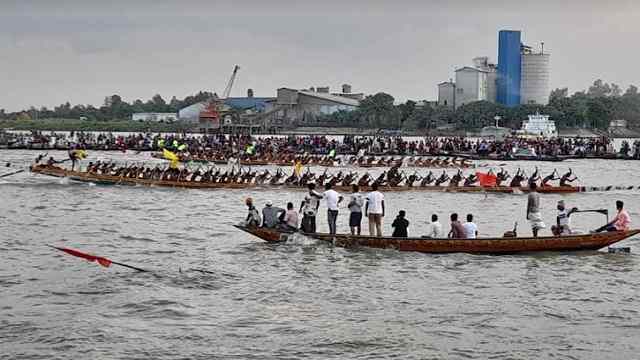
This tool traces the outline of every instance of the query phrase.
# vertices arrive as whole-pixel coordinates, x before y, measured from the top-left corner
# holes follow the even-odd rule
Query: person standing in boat
[[[374,182],[372,185],[372,191],[367,195],[365,209],[365,213],[367,214],[369,221],[369,232],[370,236],[375,236],[382,237],[382,221],[384,217],[385,212],[384,195],[378,191],[378,183]]]
[[[245,204],[247,205],[248,209],[248,213],[247,217],[245,221],[246,226],[251,227],[257,227],[260,225],[261,221],[260,216],[258,211],[253,204],[253,200],[250,197],[245,200]]]
[[[615,202],[616,204],[617,213],[615,218],[610,222],[602,227],[596,230],[596,232],[609,231],[626,231],[630,229],[631,218],[628,213],[624,208],[624,204],[623,201],[619,200]]]
[[[540,229],[544,229],[546,227],[542,219],[540,209],[540,196],[537,190],[537,185],[534,181],[530,185],[530,191],[528,195],[527,208],[527,220],[529,220],[531,224],[533,236],[537,237]]]
[[[408,237],[408,232],[407,230],[409,225],[409,221],[405,218],[406,214],[405,210],[400,210],[398,215],[392,224],[393,231],[392,236],[395,237],[401,237],[405,238]]]
[[[364,204],[364,200],[361,193],[359,191],[359,186],[355,183],[352,187],[352,193],[349,200],[348,207],[350,211],[350,215],[349,222],[350,230],[352,235],[361,235],[362,208]]]
[[[315,183],[309,183],[308,188],[309,192],[302,204],[301,204],[299,212],[303,213],[302,225],[303,231],[307,233],[316,233],[316,216],[319,205],[319,202],[323,195],[315,191]]]
[[[339,211],[338,205],[343,201],[343,196],[339,194],[339,193],[332,189],[332,184],[328,182],[325,186],[325,191],[322,197],[326,200],[327,208],[327,215],[329,230],[330,234],[337,234],[337,224],[336,224]]]

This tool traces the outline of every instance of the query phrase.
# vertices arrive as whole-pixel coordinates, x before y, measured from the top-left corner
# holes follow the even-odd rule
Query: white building
[[[447,106],[453,108],[455,107],[455,90],[456,86],[452,80],[438,84],[438,98],[437,105],[442,106]]]
[[[549,85],[550,59],[550,55],[541,53],[523,53],[521,56],[521,88],[520,90],[521,104],[537,104],[544,105],[548,104],[549,96],[550,92]]]
[[[488,93],[487,78],[488,72],[483,70],[472,67],[464,67],[456,70],[455,97],[455,107],[457,108],[465,104],[478,101],[487,100]]]
[[[132,121],[152,121],[156,122],[167,121],[177,121],[177,113],[169,113],[147,112],[144,113],[132,113]]]
[[[497,83],[496,85],[497,77],[497,66],[489,61],[489,58],[485,56],[481,57],[477,57],[473,59],[474,67],[487,72],[487,101],[495,103],[497,95]]]

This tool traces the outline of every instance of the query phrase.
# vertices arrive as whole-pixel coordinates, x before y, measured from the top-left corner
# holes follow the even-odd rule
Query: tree
[[[408,101],[404,103],[397,106],[398,109],[400,113],[400,123],[403,124],[411,115],[414,111],[416,107],[416,102],[411,100],[408,100]]]
[[[475,101],[477,102],[468,103],[461,106],[455,111],[455,122],[459,128],[471,129],[485,127],[483,126],[493,125],[495,116],[499,116],[505,119],[505,108],[501,105],[485,101]]]
[[[151,100],[156,111],[160,112],[164,111],[164,109],[166,105],[166,101],[158,94],[157,94],[153,96]]]
[[[399,110],[394,105],[394,100],[393,96],[383,92],[365,97],[360,104],[359,111],[366,122],[367,126],[381,127],[398,128],[400,116]]]
[[[614,104],[613,104],[615,100],[610,98],[605,97],[591,98],[587,103],[587,108],[585,113],[585,117],[587,122],[590,127],[603,129],[607,127],[612,119]]]
[[[421,129],[428,129],[436,127],[436,123],[432,121],[432,117],[434,113],[434,109],[430,106],[426,105],[414,109],[406,120],[402,123],[402,127],[406,129],[414,130]]]
[[[564,87],[566,88],[557,88],[551,91],[549,98],[549,104],[555,104],[562,101],[562,100],[567,98],[569,96],[569,92],[568,88]]]
[[[634,86],[635,85],[630,85],[626,91],[625,92],[623,96],[637,96],[638,94],[638,87]]]
[[[593,85],[589,87],[587,94],[588,95],[593,98],[594,97],[605,97],[610,95],[611,91],[609,84],[603,82],[601,79],[596,79],[598,80],[594,81]]]

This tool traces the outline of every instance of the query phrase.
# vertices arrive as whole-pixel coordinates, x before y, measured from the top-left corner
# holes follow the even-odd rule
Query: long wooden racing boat
[[[229,182],[211,182],[166,180],[135,178],[70,170],[60,167],[40,164],[30,167],[33,173],[56,177],[64,177],[75,181],[88,182],[100,184],[112,184],[156,186],[184,188],[211,189],[238,189],[267,188],[297,190],[306,190],[306,186],[280,183],[276,184],[265,183]],[[476,193],[482,192],[493,193],[514,193],[529,192],[529,187],[515,187],[499,186],[493,187],[471,186],[400,186],[380,186],[379,190],[385,192],[412,191],[430,191]],[[537,192],[542,193],[574,193],[588,191],[601,191],[617,189],[629,190],[629,188],[612,187],[604,188],[595,188],[564,186],[551,186],[547,187],[538,187]],[[336,185],[334,189],[345,193],[351,191],[351,186]],[[361,191],[370,191],[368,186],[360,186]]]
[[[562,236],[524,237],[461,239],[404,238],[361,236],[340,234],[334,235],[324,233],[302,234],[309,237],[331,243],[340,247],[365,247],[429,253],[454,253],[458,252],[471,253],[503,254],[525,252],[560,251],[598,250],[640,233],[640,230],[630,230]],[[295,233],[263,228],[248,227],[239,225],[233,225],[237,228],[268,242],[284,242],[291,238]]]

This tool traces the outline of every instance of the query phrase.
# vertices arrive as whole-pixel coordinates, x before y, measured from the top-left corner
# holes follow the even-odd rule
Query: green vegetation
[[[148,122],[143,122],[127,120],[100,121],[92,120],[63,119],[40,119],[36,120],[0,120],[0,128],[19,130],[31,130],[72,131],[98,131],[113,132],[117,131],[130,132],[179,132],[186,131],[192,128],[193,124],[181,122],[168,123]]]
[[[8,113],[3,109],[0,109],[0,120],[26,120],[49,119],[82,119],[98,121],[129,120],[133,113],[146,112],[175,112],[184,107],[203,101],[207,100],[213,97],[213,93],[201,91],[194,95],[185,97],[183,100],[179,100],[174,96],[168,103],[159,95],[155,95],[149,100],[145,102],[139,99],[130,104],[126,102],[118,95],[113,95],[105,97],[102,107],[95,107],[92,105],[77,105],[73,106],[68,102],[50,109],[43,107],[39,109],[32,107],[30,109],[16,112]]]

